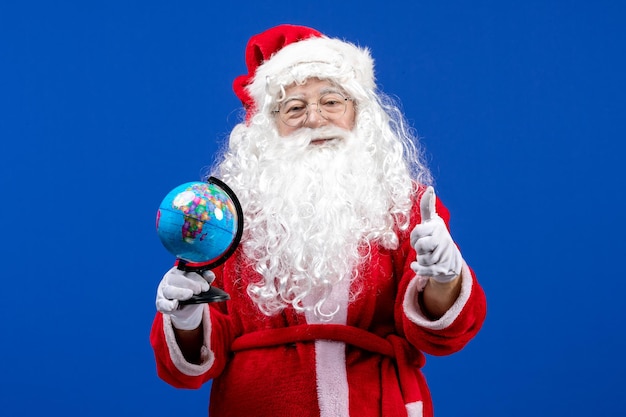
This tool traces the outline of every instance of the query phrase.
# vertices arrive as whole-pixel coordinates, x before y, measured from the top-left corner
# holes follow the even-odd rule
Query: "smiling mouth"
[[[320,138],[312,139],[310,143],[310,145],[320,145],[326,143],[331,143],[337,141],[338,138],[334,137],[330,137],[328,138]]]

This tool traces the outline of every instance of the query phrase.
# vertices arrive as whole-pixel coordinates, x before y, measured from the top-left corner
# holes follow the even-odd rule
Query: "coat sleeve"
[[[410,229],[402,236],[397,264],[402,268],[397,273],[401,276],[398,295],[399,299],[396,303],[396,319],[409,342],[418,349],[428,354],[440,356],[454,353],[462,349],[479,331],[484,321],[486,314],[486,299],[483,290],[477,281],[475,273],[464,261],[461,274],[462,285],[459,297],[449,310],[439,319],[435,321],[428,319],[421,311],[418,302],[418,294],[422,288],[421,283],[409,265],[416,259],[416,253],[410,244],[410,231],[421,219],[419,212],[419,203],[417,200],[413,206]],[[446,207],[437,199],[437,212],[443,219],[448,227],[450,216]],[[422,195],[422,188],[418,194]]]
[[[201,349],[201,362],[197,364],[188,362],[184,357],[177,343],[171,321],[170,316],[157,312],[153,322],[150,334],[150,342],[154,351],[157,373],[159,377],[172,386],[179,388],[197,389],[201,387],[204,383],[220,374],[224,368],[232,340],[232,328],[226,308],[225,303],[212,303],[204,305],[203,318],[202,323],[204,340]],[[215,284],[219,286],[223,282],[221,269],[215,270],[216,278]]]

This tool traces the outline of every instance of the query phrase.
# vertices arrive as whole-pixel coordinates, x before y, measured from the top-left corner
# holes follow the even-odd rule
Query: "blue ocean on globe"
[[[167,250],[178,258],[193,263],[204,263],[213,261],[221,257],[231,246],[236,238],[238,227],[237,211],[235,205],[229,194],[217,184],[206,182],[188,182],[177,187],[170,191],[163,200],[158,210],[156,224],[158,236]]]

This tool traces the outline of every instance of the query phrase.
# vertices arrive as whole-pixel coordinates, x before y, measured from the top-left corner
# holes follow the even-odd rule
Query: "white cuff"
[[[471,293],[473,283],[471,273],[467,264],[463,262],[461,273],[461,290],[459,296],[455,302],[445,314],[437,320],[433,321],[427,318],[421,310],[417,301],[418,297],[418,292],[422,290],[420,287],[423,283],[418,277],[414,278],[409,284],[403,302],[403,306],[404,312],[411,322],[422,327],[434,330],[441,330],[446,328],[454,322],[467,302]]]
[[[201,364],[195,364],[188,362],[184,357],[177,343],[170,315],[163,313],[165,339],[170,353],[170,357],[177,369],[186,375],[193,376],[197,376],[201,375],[210,369],[213,365],[215,357],[210,345],[212,325],[211,324],[209,308],[207,306],[202,309],[203,313],[203,319],[202,317],[204,340],[201,349]]]

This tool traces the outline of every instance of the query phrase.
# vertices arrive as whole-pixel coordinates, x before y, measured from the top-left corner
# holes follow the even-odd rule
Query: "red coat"
[[[318,324],[289,308],[272,318],[261,314],[246,294],[246,286],[257,274],[242,262],[242,252],[238,252],[216,271],[215,285],[226,290],[232,296],[230,301],[210,304],[203,314],[205,344],[202,354],[203,362],[199,366],[186,362],[176,344],[169,316],[157,313],[152,327],[151,336],[159,376],[174,387],[196,388],[213,379],[209,411],[210,417],[319,417],[357,416],[361,417],[432,416],[432,406],[429,392],[420,368],[424,365],[424,354],[447,355],[462,349],[481,327],[486,311],[485,296],[472,271],[465,264],[462,273],[462,289],[458,300],[444,316],[436,321],[430,321],[423,316],[417,303],[418,282],[410,266],[416,255],[409,242],[409,232],[419,220],[419,204],[414,204],[410,229],[400,236],[400,247],[393,251],[380,248],[373,250],[369,262],[361,267],[358,297],[348,302],[346,295],[347,314],[339,315],[332,324]],[[437,211],[448,224],[449,214],[443,205],[437,201]]]

